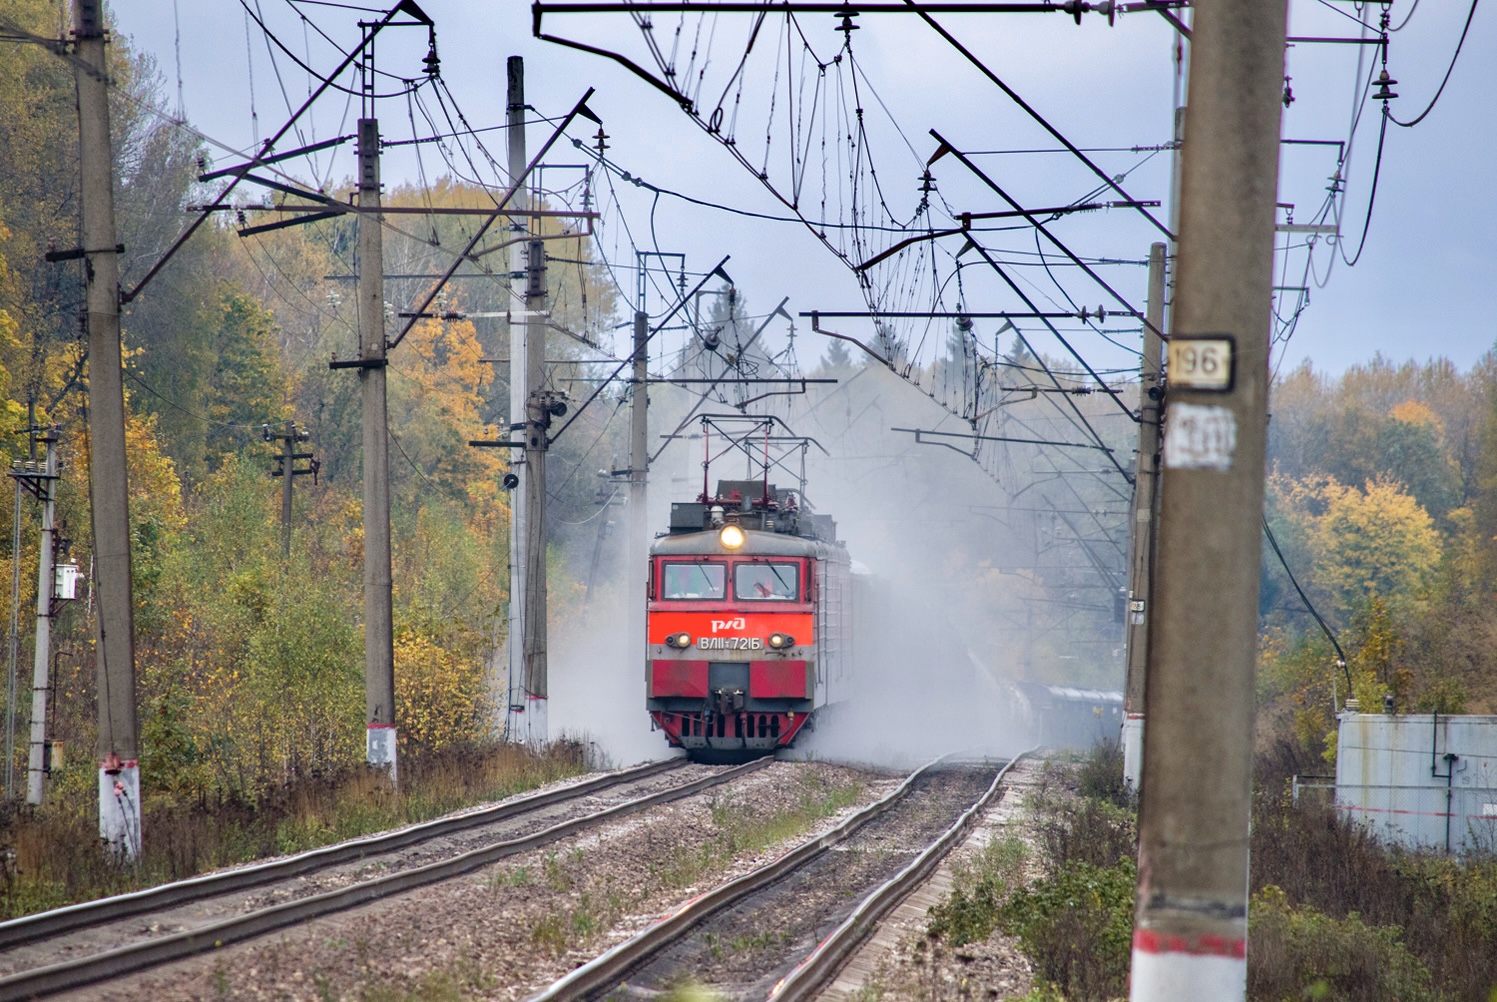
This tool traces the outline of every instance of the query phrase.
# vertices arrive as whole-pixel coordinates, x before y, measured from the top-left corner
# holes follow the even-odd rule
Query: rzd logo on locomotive
[[[741,630],[746,628],[746,619],[740,616],[729,620],[711,620],[711,632],[716,633],[723,629],[734,630]]]

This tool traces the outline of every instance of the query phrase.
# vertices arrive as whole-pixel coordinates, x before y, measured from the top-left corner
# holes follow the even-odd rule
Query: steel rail
[[[866,823],[881,815],[907,795],[917,779],[951,756],[944,756],[923,765],[910,774],[894,791],[850,817],[831,830],[791,850],[772,862],[691,899],[638,934],[571,972],[539,993],[529,997],[525,1002],[561,1002],[584,997],[621,980],[632,970],[712,914],[742,898],[775,882],[845,839]]]
[[[770,1002],[804,1002],[817,996],[863,943],[866,937],[883,918],[919,886],[967,833],[979,815],[997,795],[1009,771],[1023,758],[1036,750],[1032,748],[1015,757],[1002,768],[987,791],[941,836],[900,872],[869,895],[840,926],[826,937],[813,952],[776,985],[769,997]]]
[[[684,765],[685,759],[670,759],[608,774],[566,787],[514,799],[472,813],[438,819],[389,832],[304,852],[287,858],[177,881],[130,893],[98,899],[0,922],[0,950],[70,931],[257,886],[404,848],[421,842],[509,818],[547,806],[648,777]]]
[[[526,836],[497,843],[442,860],[166,936],[0,978],[0,1002],[35,998],[114,978],[181,959],[334,913],[452,878],[608,821],[691,795],[737,779],[770,764],[774,759],[766,758],[565,822]]]

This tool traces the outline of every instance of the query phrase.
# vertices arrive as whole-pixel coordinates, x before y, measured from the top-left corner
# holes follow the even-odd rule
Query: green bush
[[[1023,951],[1033,960],[1039,978],[1053,983],[1066,998],[1078,1002],[1104,1001],[1125,994],[1130,960],[1137,872],[1133,860],[1125,859],[1106,869],[1082,862],[1068,866],[1026,888],[1015,890],[999,912],[998,927],[1019,938]]]
[[[1137,857],[1136,814],[1102,799],[1081,798],[1064,802],[1036,821],[1036,831],[1046,859],[1048,869],[1054,872],[1079,863],[1102,869],[1110,868],[1125,860],[1134,861]]]
[[[1355,911],[1339,921],[1309,906],[1293,906],[1282,890],[1270,884],[1254,896],[1251,903],[1248,978],[1248,998],[1254,1002],[1280,1002],[1287,999],[1311,998],[1336,1002],[1437,1002],[1441,997],[1432,987],[1430,973],[1400,940],[1401,930],[1393,926],[1368,926]]]
[[[1492,958],[1497,955],[1497,859],[1479,857],[1458,861],[1432,853],[1414,853],[1380,844],[1363,826],[1348,821],[1333,809],[1303,801],[1295,807],[1287,791],[1275,792],[1276,782],[1260,777],[1251,833],[1252,886],[1256,894],[1272,885],[1292,901],[1339,920],[1354,914],[1372,927],[1401,927],[1400,941],[1428,972],[1440,993],[1463,1002],[1489,1002],[1497,981]]]
[[[1120,808],[1137,809],[1137,794],[1133,787],[1126,783],[1124,775],[1124,755],[1119,741],[1105,740],[1095,744],[1081,760],[1076,771],[1077,790],[1084,798],[1106,802]]]
[[[953,889],[946,900],[930,908],[926,935],[947,939],[954,947],[987,939],[998,926],[999,915],[1010,886],[1021,883],[1023,866],[1027,853],[1024,843],[1016,837],[990,840],[973,863],[956,866],[953,873]]]

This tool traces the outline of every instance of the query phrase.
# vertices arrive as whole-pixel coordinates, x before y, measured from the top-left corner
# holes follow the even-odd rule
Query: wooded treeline
[[[1489,353],[1467,372],[1442,359],[1396,364],[1380,357],[1330,378],[1306,364],[1278,376],[1271,395],[1267,520],[1293,574],[1348,656],[1346,672],[1337,669],[1335,651],[1307,611],[1278,558],[1266,545],[1261,606],[1263,625],[1260,690],[1266,712],[1259,726],[1265,740],[1288,739],[1307,755],[1334,753],[1333,697],[1347,698],[1347,680],[1365,712],[1381,712],[1388,696],[1398,712],[1487,713],[1497,711],[1497,603],[1497,366],[1497,355]]]
[[[125,310],[133,549],[146,790],[239,792],[362,758],[360,420],[357,374],[326,365],[357,350],[352,304],[352,215],[242,238],[240,227],[282,218],[247,184],[231,212],[217,214]],[[1267,518],[1299,583],[1346,648],[1354,692],[1368,706],[1477,711],[1497,710],[1491,642],[1497,618],[1497,360],[1490,356],[1467,373],[1444,361],[1396,365],[1379,359],[1332,379],[1301,366],[1274,382]],[[502,319],[423,321],[391,356],[390,391],[398,711],[408,751],[478,738],[492,727],[489,661],[503,639],[509,516],[500,451],[467,448],[468,439],[498,437],[508,418],[507,366],[483,361],[509,354]],[[78,246],[78,148],[72,67],[40,45],[7,43],[0,69],[0,457],[25,455],[27,410],[62,429],[61,517],[74,559],[88,569],[86,360],[80,262],[46,263],[45,251]],[[137,283],[223,181],[198,182],[216,151],[169,115],[157,67],[116,38],[111,68],[123,284]],[[1323,750],[1337,674],[1332,652],[1273,553],[1265,548],[1262,691],[1269,734],[1293,734],[1303,749]],[[556,368],[557,380],[596,374],[583,364],[614,320],[613,290],[582,238],[550,241],[551,356],[580,360]],[[68,606],[55,624],[55,735],[77,751],[57,780],[89,800],[94,685],[87,599]],[[619,468],[622,394],[609,391],[561,442],[549,485],[557,523],[580,522],[600,511],[595,470]],[[386,272],[405,275],[440,272],[473,230],[474,218],[402,216],[386,228]],[[279,555],[278,486],[262,426],[291,420],[308,431],[321,475],[296,481],[292,556]],[[923,386],[958,415],[992,410],[961,331]],[[505,253],[483,257],[437,301],[444,311],[501,312],[510,303]],[[552,613],[561,616],[597,570],[592,530],[555,544]],[[26,692],[37,512],[27,501],[19,554],[0,537],[0,572],[21,564],[19,690]],[[443,178],[428,188],[388,190],[392,205],[492,206],[492,191]],[[46,0],[12,0],[6,17],[39,36],[59,36],[59,6]],[[1125,498],[1094,484],[1064,495],[1083,510],[1125,520]],[[1127,456],[1129,430],[1102,402],[1085,402],[1117,456]],[[1112,596],[1084,595],[1087,636],[1106,646]],[[1075,592],[1089,564],[1078,557],[1033,588]],[[428,283],[404,278],[386,284],[391,316],[412,303]],[[999,498],[1035,465],[1012,461],[986,468]],[[833,341],[823,372],[850,374],[868,364]],[[1053,636],[1022,659],[1032,665],[1060,655]],[[978,563],[973,576],[1018,573],[997,557]],[[334,163],[326,193],[341,200],[351,185]],[[1070,536],[1104,536],[1102,522],[1062,528]],[[1022,383],[1040,380],[1018,357],[1005,360]],[[1049,543],[1036,521],[1031,560]],[[880,343],[897,363],[904,348]],[[1016,415],[1012,431],[1034,434]]]
[[[153,795],[240,794],[363,759],[361,421],[357,372],[328,369],[329,359],[354,355],[352,215],[241,239],[239,227],[280,219],[266,195],[246,183],[234,192],[236,210],[216,214],[123,312],[143,787]],[[489,663],[504,638],[509,515],[502,450],[468,448],[469,439],[495,439],[508,421],[507,367],[482,360],[507,356],[508,332],[501,319],[421,322],[391,355],[389,371],[397,689],[401,740],[406,753],[492,737],[494,720]],[[89,565],[86,339],[81,329],[82,263],[46,263],[44,252],[78,246],[78,146],[73,67],[41,45],[6,43],[0,65],[0,459],[25,457],[28,403],[40,424],[61,428],[60,522],[83,572]],[[133,287],[225,181],[198,182],[216,152],[201,137],[160,110],[168,105],[156,67],[117,35],[110,47],[122,285]],[[53,788],[60,800],[92,801],[94,684],[87,587],[54,621],[53,735],[69,750]],[[386,227],[386,272],[402,274],[442,272],[478,222],[472,216],[402,216]],[[612,313],[612,297],[586,266],[552,267],[554,351],[571,358]],[[307,431],[321,474],[296,478],[291,556],[281,556],[276,446],[264,441],[261,429],[288,420]],[[19,554],[2,532],[0,574],[21,563],[19,691],[29,695],[38,506],[26,500]],[[601,408],[581,421],[562,452],[554,494],[560,514],[595,508],[591,481],[566,478],[584,448],[612,434]],[[509,299],[506,253],[499,252],[473,268],[481,277],[451,284],[439,302],[447,311],[503,311]],[[490,190],[444,179],[427,190],[387,189],[386,204],[492,207]],[[5,17],[39,36],[59,37],[58,6],[46,0],[13,0]],[[429,282],[388,282],[387,315],[405,308]],[[548,240],[548,251],[567,260],[589,260],[587,241]],[[353,160],[335,161],[327,195],[346,197]],[[303,160],[276,165],[308,187],[320,187]],[[19,699],[17,757],[24,776],[26,699]]]

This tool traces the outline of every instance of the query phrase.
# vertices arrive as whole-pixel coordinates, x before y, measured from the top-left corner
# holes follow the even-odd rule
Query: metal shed
[[[1434,849],[1458,855],[1497,852],[1497,716],[1418,714],[1373,714],[1346,712],[1339,719],[1335,806],[1385,841],[1412,849]]]

